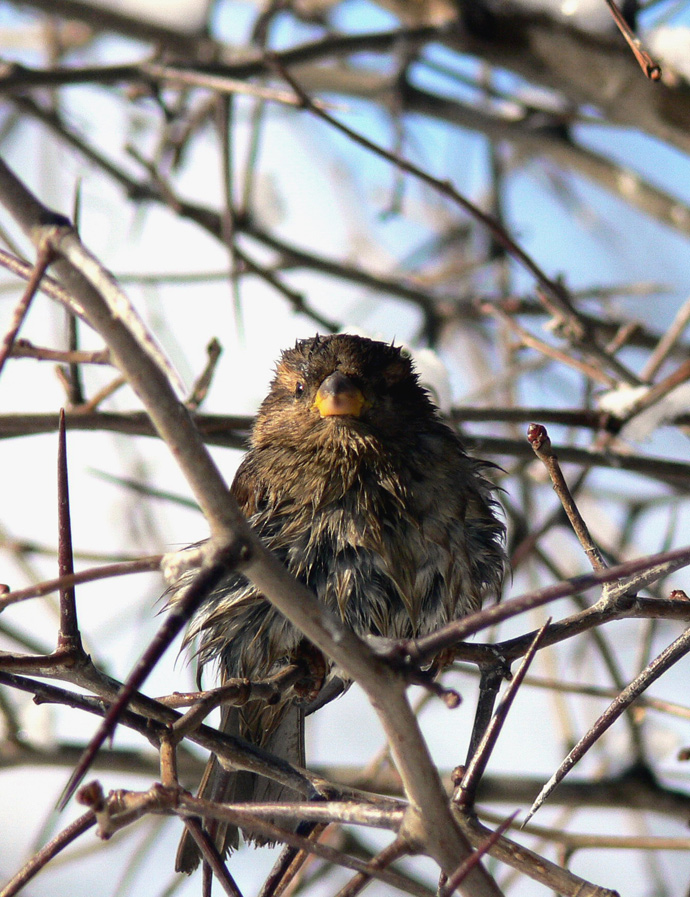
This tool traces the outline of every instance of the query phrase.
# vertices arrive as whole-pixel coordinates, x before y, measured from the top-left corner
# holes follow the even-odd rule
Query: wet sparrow
[[[409,356],[398,347],[347,334],[302,340],[281,355],[270,390],[257,415],[249,449],[236,474],[231,490],[257,533],[293,573],[357,634],[406,639],[426,634],[481,607],[484,597],[497,595],[503,575],[503,524],[497,519],[492,487],[482,472],[488,465],[467,455],[456,433],[445,423],[418,380]],[[189,627],[187,642],[197,641],[200,663],[218,662],[221,680],[239,677],[262,679],[278,671],[299,655],[306,639],[242,576],[234,573],[209,596]],[[304,765],[304,708],[289,692],[283,701],[273,706],[257,701],[223,712],[222,727],[298,765]],[[206,798],[221,801],[275,801],[292,794],[279,784],[245,771],[228,772],[211,757],[199,792]],[[197,848],[188,835],[180,845],[176,868],[189,873],[198,863]],[[237,831],[217,829],[215,835],[223,852],[237,842]]]

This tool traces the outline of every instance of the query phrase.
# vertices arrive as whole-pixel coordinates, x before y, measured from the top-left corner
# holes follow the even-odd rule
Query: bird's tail
[[[198,796],[209,801],[225,803],[256,803],[277,802],[297,798],[296,793],[287,787],[263,776],[244,770],[231,771],[223,768],[214,755],[209,759],[198,790]],[[278,722],[270,727],[270,732],[258,731],[252,740],[276,756],[300,767],[304,767],[304,712],[301,707],[287,704]],[[224,856],[239,845],[239,833],[236,826],[217,820],[208,820],[203,826],[215,843],[220,853]],[[178,848],[175,865],[176,871],[190,874],[199,864],[200,852],[190,832],[185,830]],[[221,729],[228,734],[240,735],[240,711],[236,708],[229,708],[223,712]],[[271,843],[266,839],[249,831],[243,830],[245,839],[261,844]]]

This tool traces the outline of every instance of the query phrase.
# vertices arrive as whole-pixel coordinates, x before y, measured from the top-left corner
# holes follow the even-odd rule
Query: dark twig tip
[[[446,689],[443,695],[444,702],[449,709],[456,709],[462,703],[462,698],[460,694],[454,690],[450,689]]]
[[[534,423],[530,423],[527,430],[527,437],[528,441],[534,450],[538,452],[544,448],[550,447],[550,441],[546,427],[540,424]]]
[[[450,778],[454,786],[460,785],[465,774],[466,768],[464,765],[458,765],[452,770]]]
[[[99,812],[103,807],[105,803],[105,799],[102,787],[98,781],[93,781],[79,788],[75,796],[77,802],[92,809],[95,812]]]

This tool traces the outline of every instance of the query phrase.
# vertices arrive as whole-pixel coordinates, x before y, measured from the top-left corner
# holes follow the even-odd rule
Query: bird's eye
[[[304,384],[302,381],[298,381],[295,386],[295,397],[299,397],[303,394],[304,390]]]

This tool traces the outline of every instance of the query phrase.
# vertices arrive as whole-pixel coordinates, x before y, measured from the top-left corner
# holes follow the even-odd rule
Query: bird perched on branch
[[[258,412],[248,451],[233,481],[232,492],[257,533],[294,575],[305,583],[325,606],[357,634],[397,638],[419,637],[479,608],[486,596],[498,594],[503,574],[503,524],[497,519],[493,488],[482,472],[488,465],[467,455],[458,436],[443,420],[419,382],[409,356],[399,347],[348,334],[304,339],[281,355],[269,392]],[[222,681],[238,677],[261,680],[285,667],[306,648],[305,639],[242,574],[233,574],[211,593],[188,628],[187,642],[197,642],[200,665],[217,661]],[[304,706],[290,691],[274,706],[258,701],[223,711],[222,728],[299,765],[304,765]],[[226,771],[211,757],[199,793],[208,799],[223,801],[275,801],[286,795],[283,786],[252,773]],[[189,873],[198,863],[197,845],[186,835],[178,850],[177,869]],[[214,835],[222,852],[237,844],[237,831],[216,828]]]

